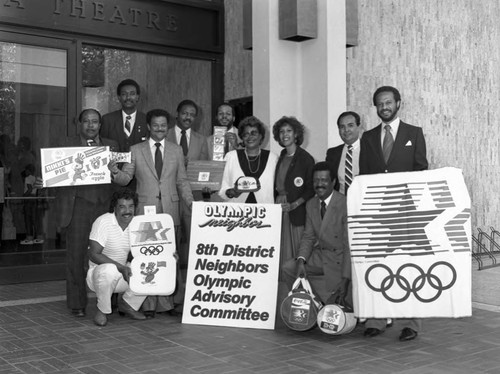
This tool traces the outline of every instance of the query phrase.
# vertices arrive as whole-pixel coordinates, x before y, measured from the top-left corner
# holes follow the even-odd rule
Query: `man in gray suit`
[[[137,191],[139,199],[138,208],[138,214],[144,214],[144,205],[155,205],[157,213],[167,213],[172,216],[177,233],[180,223],[179,202],[181,197],[190,209],[193,199],[190,185],[187,179],[182,150],[179,146],[166,141],[167,127],[170,116],[167,111],[160,109],[155,109],[147,112],[147,124],[150,135],[149,139],[131,147],[131,163],[125,163],[120,171],[115,162],[110,162],[110,168],[114,182],[122,186],[128,184],[135,174],[137,181]]]
[[[188,181],[184,164],[184,158],[181,147],[166,140],[168,125],[170,116],[167,111],[160,109],[155,109],[147,112],[147,124],[150,135],[149,139],[131,147],[131,163],[125,163],[120,171],[115,162],[111,162],[109,166],[115,183],[123,186],[128,184],[135,175],[137,181],[138,207],[137,214],[144,214],[144,206],[155,205],[157,213],[166,213],[171,215],[175,225],[176,247],[179,248],[180,228],[180,198],[189,210],[193,201],[193,195]],[[146,302],[148,306],[143,308],[146,314],[153,316],[155,311],[168,311],[173,309],[173,298],[158,298],[159,308],[149,297]]]
[[[332,299],[339,298],[352,305],[352,294],[350,285],[351,275],[351,265],[347,234],[347,216],[346,197],[334,189],[336,175],[329,163],[322,161],[313,166],[313,184],[316,195],[306,202],[306,221],[304,233],[301,239],[297,258],[289,260],[283,264],[284,279],[290,289],[296,278],[311,275],[320,275],[324,277],[325,288],[329,295],[335,295]],[[328,302],[325,295],[323,301]]]

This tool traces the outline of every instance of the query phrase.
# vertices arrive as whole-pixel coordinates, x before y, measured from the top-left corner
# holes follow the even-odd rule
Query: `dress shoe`
[[[401,332],[399,339],[401,341],[407,341],[412,340],[416,338],[418,334],[415,330],[411,329],[412,328],[405,327]]]
[[[85,317],[86,313],[85,315],[85,309],[72,309],[71,313],[73,313],[71,314],[77,317]]]
[[[138,320],[145,320],[146,318],[143,314],[139,312],[134,310],[129,304],[125,302],[121,296],[120,295],[118,302],[118,310],[120,315],[122,316],[126,315],[133,319]]]
[[[165,312],[165,314],[169,315],[170,316],[175,317],[182,316],[182,312],[175,309],[171,309],[171,310]]]
[[[375,328],[366,328],[364,332],[364,336],[367,337],[374,337],[382,333],[383,332],[379,329]]]
[[[143,313],[146,318],[149,319],[155,318],[155,311],[144,311]]]
[[[96,326],[105,326],[107,323],[107,318],[105,314],[98,309],[97,310],[93,320]]]

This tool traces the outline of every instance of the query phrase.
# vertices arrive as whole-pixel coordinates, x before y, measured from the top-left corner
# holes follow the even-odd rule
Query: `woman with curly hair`
[[[281,153],[277,164],[275,176],[275,202],[281,204],[283,213],[282,223],[281,254],[280,260],[281,264],[291,258],[295,258],[304,228],[306,216],[305,204],[314,194],[312,179],[312,169],[315,163],[314,158],[299,145],[303,144],[305,127],[294,117],[288,117],[284,116],[273,125],[273,135],[275,140],[284,148]]]

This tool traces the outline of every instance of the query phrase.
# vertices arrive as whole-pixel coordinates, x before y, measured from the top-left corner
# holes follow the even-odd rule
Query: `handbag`
[[[291,290],[288,295],[281,304],[280,312],[282,320],[287,327],[296,331],[306,331],[312,328],[316,325],[318,312],[324,306],[313,292],[307,279],[299,277],[294,283]]]

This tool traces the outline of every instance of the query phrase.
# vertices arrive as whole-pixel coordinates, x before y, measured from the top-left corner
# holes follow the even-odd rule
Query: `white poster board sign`
[[[80,185],[84,185],[107,184],[111,183],[110,171],[107,166],[110,160],[110,151],[108,146],[97,146],[95,147],[73,147],[41,148],[41,154],[43,187],[54,187]]]
[[[133,218],[129,226],[131,252],[133,257],[131,264],[132,275],[129,282],[131,290],[138,294],[145,295],[170,295],[175,291],[176,285],[176,261],[174,254],[176,250],[175,241],[175,231],[172,217],[168,214],[152,214],[148,215],[138,215]]]
[[[276,308],[279,266],[281,226],[281,206],[272,204],[241,204],[194,202],[192,210],[192,223],[189,259],[183,317],[182,323],[264,329],[274,329]]]
[[[462,317],[471,315],[471,242],[470,199],[460,168],[444,168],[427,171],[356,176],[349,190],[348,199],[348,225],[352,264],[353,292],[355,315],[362,318]]]

